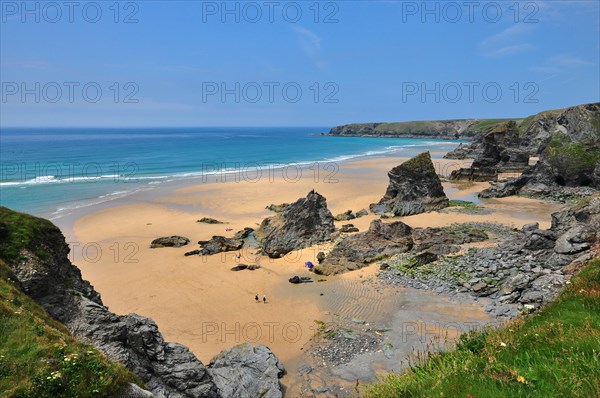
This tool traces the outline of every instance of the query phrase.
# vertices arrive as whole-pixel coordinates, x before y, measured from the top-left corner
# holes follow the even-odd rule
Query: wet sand
[[[329,208],[334,215],[350,209],[357,212],[382,198],[388,183],[387,171],[407,159],[390,157],[354,161],[340,164],[338,169],[318,170],[306,168],[294,175],[277,172],[257,178],[252,176],[235,181],[235,177],[188,186],[179,186],[156,197],[132,197],[129,202],[85,215],[71,224],[72,260],[101,294],[104,302],[113,312],[125,314],[133,312],[153,318],[166,339],[186,345],[205,363],[222,350],[245,341],[268,345],[287,367],[288,375],[281,381],[293,391],[297,366],[303,360],[302,354],[316,331],[315,320],[326,320],[333,315],[376,320],[416,318],[423,322],[474,320],[489,321],[481,305],[454,303],[447,298],[426,292],[406,289],[382,293],[372,284],[363,281],[374,279],[375,269],[371,267],[310,284],[294,285],[288,283],[289,277],[310,275],[304,266],[305,261],[315,261],[316,254],[328,246],[307,248],[277,260],[256,256],[253,250],[242,250],[238,260],[233,252],[204,257],[194,256],[185,257],[183,253],[198,248],[197,241],[209,239],[214,235],[233,236],[234,232],[245,227],[255,227],[272,213],[264,208],[271,203],[292,202],[314,189],[326,197]],[[488,211],[484,214],[466,214],[449,210],[400,218],[413,227],[440,226],[456,222],[479,221],[496,222],[516,227],[538,221],[543,229],[550,225],[550,215],[556,208],[541,201],[522,198],[505,198],[480,201]],[[486,187],[488,183],[460,184],[443,183],[449,199],[477,200],[476,193]],[[183,235],[192,241],[182,248],[149,249],[150,242],[158,236]],[[438,173],[446,175],[455,168],[466,166],[464,161],[433,159]],[[370,214],[350,222],[364,232],[375,216]],[[259,270],[234,272],[229,269],[239,263],[261,265]],[[212,225],[195,222],[201,217],[212,217],[229,223]],[[267,303],[255,303],[255,294],[267,296]],[[380,368],[389,368],[390,363],[380,360]],[[373,372],[363,372],[361,377],[373,377]],[[337,227],[348,222],[336,222]]]

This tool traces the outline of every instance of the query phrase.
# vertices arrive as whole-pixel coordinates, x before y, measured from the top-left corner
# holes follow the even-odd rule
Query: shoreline
[[[365,150],[359,153],[338,155],[320,160],[302,160],[283,163],[245,161],[221,163],[208,163],[199,165],[200,170],[181,171],[166,175],[160,173],[156,175],[138,175],[135,171],[127,175],[107,175],[87,177],[71,175],[55,177],[51,176],[37,176],[33,180],[23,181],[8,181],[0,183],[0,186],[6,185],[7,189],[24,188],[28,187],[34,189],[40,185],[50,185],[57,187],[65,184],[77,187],[96,183],[109,184],[95,194],[91,193],[84,198],[63,200],[59,201],[53,206],[43,205],[34,205],[35,210],[26,208],[21,210],[57,222],[61,219],[73,215],[77,216],[85,213],[86,209],[93,211],[106,206],[116,205],[149,195],[158,188],[170,189],[177,187],[200,183],[214,175],[219,176],[221,180],[230,176],[245,174],[251,176],[256,170],[263,174],[274,174],[289,168],[301,169],[314,168],[316,164],[325,165],[332,164],[338,167],[344,163],[359,160],[386,157],[405,156],[410,157],[424,150],[436,149],[436,145],[450,145],[455,147],[459,145],[460,141],[437,138],[430,138],[437,143],[426,142],[419,144],[395,145],[391,144],[380,149]],[[421,147],[415,151],[416,145]],[[137,169],[137,163],[132,164]]]
[[[329,209],[335,215],[349,209],[357,211],[382,197],[388,182],[387,171],[406,158],[384,157],[350,161],[341,164],[334,183],[323,178],[303,178],[295,182],[279,178],[254,182],[216,182],[199,185],[182,184],[176,188],[157,190],[143,201],[131,202],[89,211],[65,226],[64,221],[57,223],[71,242],[79,242],[72,254],[72,261],[81,269],[83,276],[101,292],[106,305],[117,314],[135,312],[155,320],[167,340],[187,345],[204,364],[222,350],[245,341],[264,344],[271,348],[289,370],[282,382],[290,392],[303,386],[295,371],[306,359],[304,353],[318,329],[314,323],[341,312],[348,319],[366,313],[369,322],[398,316],[397,303],[375,300],[377,287],[366,287],[376,271],[374,265],[338,276],[322,278],[327,281],[293,286],[286,281],[293,275],[309,275],[304,266],[304,261],[315,261],[316,253],[327,246],[309,248],[276,260],[255,256],[252,250],[240,252],[241,260],[233,259],[234,252],[200,258],[196,256],[184,257],[184,253],[196,247],[195,241],[218,235],[228,236],[245,227],[253,227],[272,214],[264,206],[294,201],[314,188],[326,197]],[[399,218],[413,227],[450,225],[455,222],[476,221],[497,221],[516,226],[539,220],[542,226],[549,226],[552,206],[540,206],[542,201],[523,198],[506,198],[481,201],[490,213],[469,215],[453,212],[435,212]],[[404,297],[404,308],[410,307],[412,316],[433,322],[444,314],[451,321],[457,304],[447,297],[410,288],[397,288],[393,296]],[[469,200],[488,183],[443,184],[449,199]],[[149,249],[149,243],[154,237],[180,235],[190,238],[193,243],[180,248]],[[460,318],[491,322],[482,305],[463,304]],[[434,159],[445,174],[465,163],[449,159]],[[258,264],[261,268],[255,271],[230,272],[229,268],[241,262]],[[370,215],[350,221],[363,232],[376,216]],[[424,297],[438,304],[437,311],[417,311]],[[224,225],[212,225],[195,223],[200,217],[212,217],[229,223]],[[344,299],[356,303],[359,297],[371,297],[363,307],[343,305]],[[90,249],[100,248],[101,256],[97,260],[85,255],[83,247]],[[267,295],[268,304],[254,303],[254,294]],[[338,228],[347,222],[335,222]]]

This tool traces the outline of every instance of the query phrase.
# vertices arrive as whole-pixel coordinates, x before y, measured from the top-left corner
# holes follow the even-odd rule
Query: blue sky
[[[153,1],[120,2],[116,8],[113,1],[81,2],[73,9],[65,2],[30,2],[25,10],[22,2],[0,1],[1,126],[329,126],[356,122],[527,116],[542,110],[600,101],[600,1],[450,2],[363,1],[251,2]]]

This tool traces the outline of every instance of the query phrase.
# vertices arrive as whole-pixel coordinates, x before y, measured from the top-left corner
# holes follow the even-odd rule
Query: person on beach
[[[255,298],[256,303],[260,302],[259,301],[259,295],[257,294],[256,293]]]
[[[263,295],[263,299],[262,297],[263,301],[263,303],[267,304],[266,303],[266,295]]]

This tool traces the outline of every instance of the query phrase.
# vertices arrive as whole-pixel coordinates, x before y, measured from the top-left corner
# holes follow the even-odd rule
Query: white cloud
[[[588,65],[591,63],[579,57],[574,56],[567,54],[560,54],[552,57],[548,60],[550,64],[562,66],[567,67],[572,67]]]
[[[524,52],[535,48],[532,44],[521,41],[521,36],[525,35],[531,28],[522,24],[518,25],[514,25],[496,34],[483,39],[479,44],[480,52],[484,55],[490,57],[502,57]]]
[[[318,35],[311,31],[305,28],[297,26],[294,26],[293,29],[296,33],[301,48],[314,63],[319,67],[323,68],[326,64],[321,57],[321,39]]]

